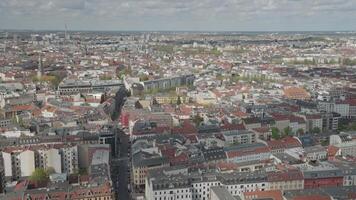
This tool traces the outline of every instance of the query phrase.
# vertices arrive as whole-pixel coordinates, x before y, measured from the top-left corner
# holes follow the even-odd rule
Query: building
[[[351,156],[355,157],[356,155],[356,140],[353,140],[352,136],[350,134],[344,133],[342,133],[338,135],[331,135],[329,141],[330,141],[330,145],[338,149],[339,149],[341,157],[342,156]]]
[[[245,192],[243,198],[241,199],[248,200],[254,200],[258,199],[269,200],[284,200],[284,198],[282,192],[279,190],[272,190],[268,191],[259,191],[249,192]]]
[[[284,94],[286,98],[291,99],[302,100],[306,100],[310,99],[310,95],[304,88],[296,87],[289,87],[284,89]]]
[[[187,86],[192,85],[193,85],[195,78],[195,76],[193,75],[181,75],[183,76],[178,76],[166,78],[158,79],[154,80],[150,80],[142,82],[145,91],[156,90],[160,91],[161,90],[165,90],[187,85]]]
[[[258,161],[267,160],[271,157],[271,152],[270,148],[265,145],[261,143],[253,143],[251,144],[244,144],[228,147],[225,148],[225,149],[227,156],[227,160],[230,162],[238,163],[252,161]]]
[[[304,176],[304,189],[318,188],[323,187],[338,187],[343,186],[344,177],[342,171],[343,170],[341,170],[330,163],[326,162],[320,162],[320,164],[316,166],[310,166],[303,168],[302,169]]]
[[[339,120],[341,117],[341,115],[337,113],[333,112],[334,113],[323,113],[322,116],[322,120],[323,120],[322,124],[323,126],[322,131],[336,131],[338,128]]]
[[[322,161],[327,159],[327,149],[324,147],[320,145],[316,145],[316,146],[305,147],[304,150],[304,156],[306,159],[306,161]]]
[[[237,197],[242,196],[244,192],[263,191],[267,190],[269,188],[265,171],[247,172],[231,172],[227,173],[205,172],[190,172],[192,173],[184,172],[167,172],[163,169],[160,170],[156,170],[150,171],[146,179],[145,195],[146,199],[158,200],[161,199],[173,199],[196,200],[204,200],[213,199],[211,195],[220,195],[211,191],[213,187],[222,187],[231,194],[226,196],[232,196]]]
[[[55,173],[62,173],[62,161],[61,157],[60,150],[54,148],[50,148],[48,149],[40,149],[36,152],[38,159],[37,163],[39,168],[47,169],[50,168],[54,169]]]
[[[77,172],[78,168],[78,146],[66,146],[60,149],[62,168],[62,172],[65,172],[69,174],[73,174],[73,173]]]
[[[142,188],[145,184],[145,180],[148,170],[169,166],[169,161],[165,158],[163,157],[159,154],[153,154],[146,152],[140,151],[138,152],[133,154],[132,157],[132,170],[131,168],[132,176],[132,181],[135,187],[138,188]]]
[[[90,93],[94,91],[103,91],[122,87],[125,85],[119,80],[93,80],[85,81],[81,80],[65,79],[59,84],[58,89],[60,95],[66,95],[83,94]]]
[[[42,77],[43,74],[44,76],[44,69],[42,59],[41,53],[39,56],[38,62],[37,77],[39,79],[43,78]]]
[[[323,125],[322,122],[323,122],[322,118],[320,114],[308,114],[310,115],[305,115],[306,127],[308,132],[313,132],[313,130],[318,129],[321,131],[323,129]]]
[[[275,140],[267,141],[267,144],[269,148],[270,148],[272,153],[282,153],[286,151],[284,150],[295,148],[301,148],[302,146],[302,145],[298,139],[294,137],[286,137],[284,138],[279,140]]]
[[[221,186],[214,186],[210,188],[210,196],[208,200],[236,200],[236,198],[232,196],[226,188]]]
[[[256,141],[256,136],[255,132],[247,130],[227,130],[221,132],[226,143],[231,145],[232,144],[248,144],[255,143]]]
[[[30,176],[35,169],[35,152],[31,150],[23,150],[19,149],[19,150],[10,151],[6,151],[6,150],[2,151],[2,155],[4,162],[4,168],[5,178],[8,180],[17,180],[23,177],[27,177]]]
[[[291,169],[287,170],[270,172],[267,173],[267,179],[269,183],[270,190],[282,190],[280,191],[289,190],[295,190],[304,189],[304,180],[303,173],[298,169]]]

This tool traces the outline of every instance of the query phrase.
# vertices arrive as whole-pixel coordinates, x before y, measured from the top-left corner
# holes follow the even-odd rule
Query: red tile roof
[[[270,148],[268,147],[255,147],[257,148],[246,149],[235,151],[230,151],[226,153],[228,158],[230,158],[244,156],[255,154],[266,153],[266,152],[270,152]]]
[[[328,151],[328,156],[335,157],[333,156],[337,156],[336,155],[340,149],[341,148],[335,147],[337,146],[330,145],[329,147],[328,145],[327,153]]]
[[[177,134],[185,134],[183,135],[192,134],[197,134],[198,132],[197,128],[188,120],[184,120],[180,127],[173,127],[172,129],[172,133]]]
[[[300,170],[295,169],[291,169],[291,170],[280,171],[272,172],[267,173],[267,180],[270,182],[292,181],[297,180],[302,180],[304,179],[303,174]]]
[[[309,114],[311,115],[306,115],[306,119],[321,119],[321,115],[319,114]]]
[[[283,200],[283,196],[281,191],[279,190],[272,190],[268,191],[262,191],[244,192],[243,194],[245,198],[245,200],[264,199],[281,200]]]
[[[14,105],[13,107],[12,105],[12,110],[13,112],[22,111],[30,111],[34,109],[34,106],[30,105]]]
[[[279,149],[285,149],[298,147],[302,147],[302,145],[299,141],[299,140],[293,137],[285,137],[285,138],[278,140],[272,140],[267,142],[267,144],[272,150]]]

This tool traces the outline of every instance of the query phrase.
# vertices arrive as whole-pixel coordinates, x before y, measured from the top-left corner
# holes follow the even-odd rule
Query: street
[[[119,155],[117,159],[113,159],[112,162],[112,177],[114,188],[116,192],[116,194],[115,198],[121,200],[129,200],[130,198],[129,192],[128,189],[129,180],[128,167],[129,160],[128,158],[129,138],[122,130],[118,131],[119,142],[120,140],[119,147]]]

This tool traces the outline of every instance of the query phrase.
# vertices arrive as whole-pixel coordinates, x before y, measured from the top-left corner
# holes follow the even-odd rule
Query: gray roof
[[[226,188],[221,186],[214,186],[212,187],[211,188],[212,192],[214,192],[217,198],[216,200],[236,200],[236,198],[234,198]]]
[[[339,169],[333,169],[329,170],[322,170],[308,171],[304,171],[304,178],[307,179],[315,179],[322,178],[339,177],[343,177],[342,171]]]
[[[160,166],[166,164],[168,164],[168,160],[164,157],[162,157],[158,154],[148,154],[150,153],[140,151],[140,152],[134,154],[132,160],[132,165],[136,167],[140,166],[151,167],[156,166]]]
[[[356,186],[344,186],[342,187],[329,187],[310,189],[296,190],[284,191],[284,196],[288,199],[292,199],[295,197],[299,196],[318,195],[327,196],[331,196],[335,199],[350,199],[351,194],[352,195],[356,195]]]

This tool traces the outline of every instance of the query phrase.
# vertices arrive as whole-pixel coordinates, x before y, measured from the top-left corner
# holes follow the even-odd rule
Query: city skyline
[[[356,2],[348,0],[329,0],[317,1],[295,0],[256,0],[252,1],[242,0],[225,0],[217,2],[212,0],[196,1],[165,1],[161,0],[141,1],[137,0],[131,1],[118,1],[106,0],[100,1],[90,0],[64,1],[54,0],[50,1],[36,0],[22,0],[12,1],[6,0],[0,2],[0,29],[29,30],[63,30],[66,23],[69,30],[97,31],[101,30],[110,31],[237,31],[351,31],[356,30],[356,26],[353,22],[356,16],[355,12]]]

